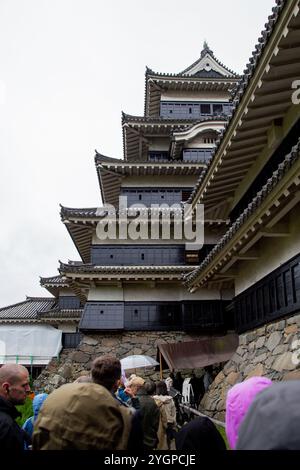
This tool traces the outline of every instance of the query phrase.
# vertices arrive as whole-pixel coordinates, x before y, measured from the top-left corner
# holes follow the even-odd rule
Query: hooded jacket
[[[28,418],[23,425],[22,428],[31,438],[32,436],[34,427],[34,423],[36,420],[38,416],[39,411],[43,403],[48,396],[48,394],[46,393],[40,393],[42,394],[37,394],[34,398],[32,404],[34,415]],[[25,445],[26,450],[27,449],[27,445]]]
[[[128,409],[120,405],[107,389],[95,383],[74,383],[64,385],[52,392],[44,403],[36,422],[33,437],[33,450],[126,450],[131,424],[131,415]]]
[[[239,428],[250,406],[257,394],[273,383],[270,379],[263,377],[253,377],[235,385],[228,391],[226,403],[226,414],[225,418],[226,428],[226,433],[228,440],[231,449],[235,449],[238,436]]]
[[[160,450],[168,450],[167,433],[166,435],[168,425],[172,425],[176,424],[176,410],[173,398],[167,395],[154,395],[153,398],[160,411],[159,424],[157,435],[158,440],[157,449]]]
[[[300,450],[300,380],[277,383],[263,391],[257,396],[250,407],[246,416],[240,427],[238,440],[236,448],[240,450]]]
[[[194,419],[182,427],[175,437],[176,447],[177,450],[183,452],[191,452],[193,453],[203,451],[226,450],[226,445],[221,435],[211,420],[206,417],[200,417]]]
[[[21,415],[14,405],[8,401],[0,397],[0,449],[4,451],[22,451],[24,448],[24,433],[15,421],[15,419]]]

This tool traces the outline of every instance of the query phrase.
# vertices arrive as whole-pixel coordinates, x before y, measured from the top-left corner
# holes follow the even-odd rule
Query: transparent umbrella
[[[149,367],[153,367],[160,364],[158,362],[149,356],[143,355],[132,355],[124,358],[120,360],[122,368],[122,370],[133,369]]]

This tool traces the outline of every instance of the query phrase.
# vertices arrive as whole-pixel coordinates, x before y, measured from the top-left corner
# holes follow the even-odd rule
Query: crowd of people
[[[142,378],[134,374],[127,379],[121,370],[121,362],[114,356],[103,356],[94,360],[90,374],[78,378],[75,382],[63,385],[48,395],[44,393],[35,395],[33,402],[33,416],[26,420],[21,429],[15,421],[19,414],[15,406],[24,404],[30,389],[28,370],[24,366],[16,364],[5,364],[0,369],[0,449],[9,451],[34,450],[126,450],[133,453],[157,450],[175,450],[194,453],[203,450],[226,450],[225,442],[213,422],[207,417],[198,417],[178,428],[176,404],[173,399],[174,391],[182,392],[184,381],[180,373],[170,375],[167,379],[156,382]],[[274,383],[266,377],[254,377],[235,385],[227,393],[226,408],[226,434],[231,449],[278,449],[300,449],[300,414],[299,410],[300,390],[300,381]],[[195,375],[189,381],[197,392],[198,399],[210,384],[211,376],[201,381],[203,388]]]

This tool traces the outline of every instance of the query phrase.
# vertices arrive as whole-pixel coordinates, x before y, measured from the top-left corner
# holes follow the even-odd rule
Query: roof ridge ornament
[[[207,41],[205,40],[204,39],[203,48],[200,54],[201,59],[202,58],[207,54],[213,55],[213,52],[211,48],[210,50],[210,48]]]

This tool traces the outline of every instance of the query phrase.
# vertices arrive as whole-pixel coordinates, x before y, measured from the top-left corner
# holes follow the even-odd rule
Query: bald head
[[[19,380],[21,375],[27,374],[28,376],[28,372],[27,369],[23,366],[19,364],[4,364],[0,369],[0,386],[5,382],[9,381],[8,382],[12,384],[13,384]]]
[[[25,402],[27,394],[30,392],[29,378],[29,374],[27,369],[23,366],[18,364],[4,364],[0,369],[0,396],[15,405],[23,404]]]

